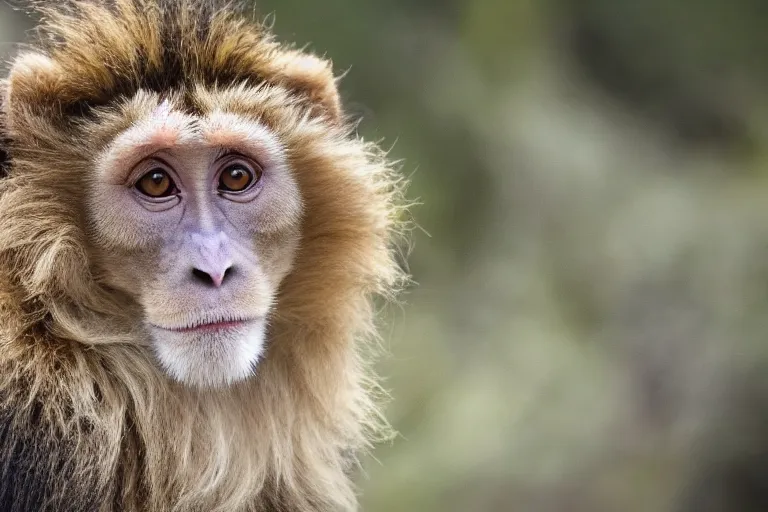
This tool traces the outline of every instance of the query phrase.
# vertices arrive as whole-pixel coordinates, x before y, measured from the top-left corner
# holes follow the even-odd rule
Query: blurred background
[[[384,326],[390,356],[379,367],[394,398],[387,413],[401,437],[375,451],[362,482],[364,512],[768,511],[768,330],[768,31],[768,2],[761,0],[357,0],[261,0],[258,13],[273,16],[278,35],[333,57],[350,111],[364,118],[361,133],[389,147],[413,182],[409,195],[423,204],[412,211],[422,229],[415,231],[410,267],[417,283]],[[0,55],[12,56],[30,22],[0,3]]]

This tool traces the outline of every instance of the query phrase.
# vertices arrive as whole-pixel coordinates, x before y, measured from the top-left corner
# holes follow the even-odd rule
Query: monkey
[[[405,181],[380,145],[363,139],[344,109],[331,60],[283,42],[243,4],[229,0],[70,0],[27,4],[40,18],[31,42],[14,57],[0,85],[0,123],[5,175],[0,181],[0,510],[11,512],[218,512],[351,511],[359,508],[356,480],[364,453],[393,433],[381,410],[385,395],[372,367],[379,350],[379,305],[395,300],[409,278],[399,250],[406,224]]]

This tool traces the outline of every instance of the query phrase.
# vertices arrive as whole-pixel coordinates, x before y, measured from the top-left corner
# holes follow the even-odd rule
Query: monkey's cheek
[[[221,388],[250,377],[255,373],[256,367],[264,351],[266,325],[264,320],[258,320],[234,329],[200,333],[192,332],[184,333],[155,329],[152,333],[153,344],[158,361],[167,374],[172,378],[186,385],[203,388]]]

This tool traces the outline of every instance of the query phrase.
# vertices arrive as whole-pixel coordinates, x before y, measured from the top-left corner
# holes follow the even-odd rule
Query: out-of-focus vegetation
[[[414,181],[409,194],[424,203],[413,212],[423,231],[416,231],[410,267],[418,286],[408,295],[406,308],[395,310],[386,339],[392,356],[380,365],[394,399],[387,414],[402,437],[376,451],[361,482],[365,512],[574,511],[768,511],[768,389],[763,370],[768,359],[768,65],[768,3],[761,0],[409,0],[262,1],[260,14],[273,14],[278,34],[332,56],[339,72],[349,70],[341,85],[350,111],[365,118],[360,130],[367,138],[382,139]],[[0,11],[0,41],[20,41],[24,24],[7,9]],[[3,43],[0,53],[10,55],[16,47]]]

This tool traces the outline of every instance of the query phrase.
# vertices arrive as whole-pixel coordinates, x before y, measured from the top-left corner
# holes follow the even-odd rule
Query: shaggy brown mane
[[[377,409],[378,388],[370,370],[375,297],[391,298],[405,280],[392,251],[402,227],[402,183],[377,147],[359,140],[343,115],[330,63],[277,43],[262,25],[248,21],[233,2],[184,0],[116,0],[36,4],[43,20],[33,49],[17,57],[2,90],[0,170],[10,154],[8,176],[0,181],[0,511],[163,511],[196,512],[355,510],[357,501],[351,478],[359,452],[390,432]],[[83,213],[84,181],[97,151],[132,121],[128,101],[139,92],[173,97],[192,112],[230,111],[264,121],[286,145],[305,206],[301,244],[293,270],[283,283],[270,324],[268,351],[254,378],[224,390],[192,390],[169,380],[158,368],[136,323],[142,313],[129,295],[103,284],[100,262],[91,257],[89,224]]]
[[[314,68],[297,59],[299,52],[277,43],[265,28],[244,16],[245,3],[225,0],[105,0],[93,1],[37,2],[33,4],[43,17],[36,46],[67,66],[67,75],[47,89],[39,88],[34,92],[45,106],[55,105],[65,118],[88,115],[95,107],[106,105],[121,97],[132,97],[139,90],[166,93],[170,91],[190,91],[199,85],[224,88],[245,82],[252,86],[267,82],[283,84],[297,95],[319,102],[336,116],[341,112],[329,63],[312,58]]]

